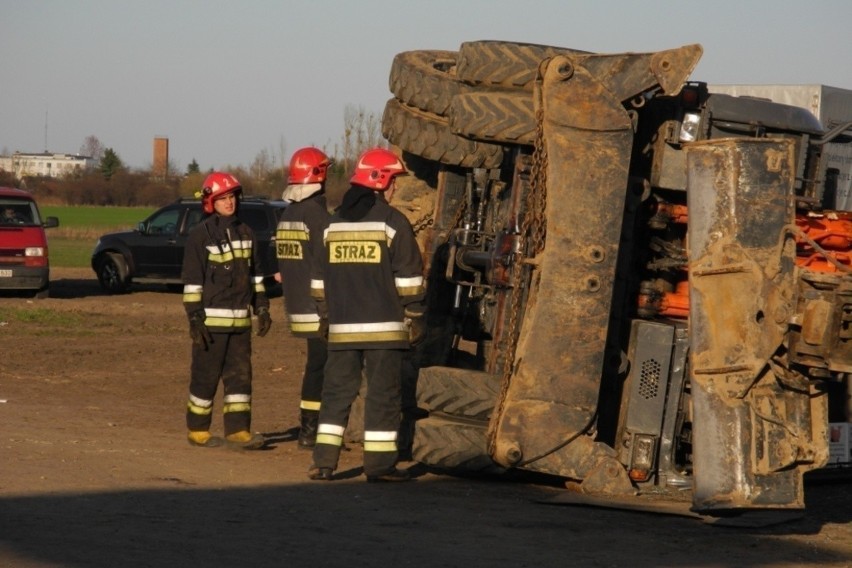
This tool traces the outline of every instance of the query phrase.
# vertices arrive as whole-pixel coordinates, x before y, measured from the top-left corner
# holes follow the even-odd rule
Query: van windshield
[[[20,200],[5,198],[0,199],[0,226],[26,226],[41,225],[42,223],[38,213],[38,210],[34,202],[26,200]]]

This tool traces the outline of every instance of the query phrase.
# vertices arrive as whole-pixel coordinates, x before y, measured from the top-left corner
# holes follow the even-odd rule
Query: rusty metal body
[[[751,139],[726,139],[700,143],[688,150],[688,202],[692,215],[689,223],[691,376],[694,410],[695,505],[702,509],[727,509],[747,506],[804,507],[802,473],[827,463],[826,443],[827,401],[815,385],[791,370],[783,348],[793,312],[796,289],[795,242],[787,229],[794,219],[793,182],[795,155],[791,140]]]
[[[414,456],[429,465],[452,468],[486,461],[499,470],[515,468],[566,477],[590,494],[626,495],[641,491],[692,488],[693,510],[705,512],[756,509],[804,508],[803,474],[827,463],[827,385],[852,369],[852,278],[842,261],[852,241],[801,220],[801,207],[819,210],[818,181],[809,176],[817,169],[819,125],[811,115],[776,105],[779,115],[762,103],[681,91],[702,53],[698,45],[656,53],[603,55],[575,52],[542,59],[533,93],[537,134],[535,148],[504,149],[504,165],[490,170],[440,169],[438,188],[437,208],[426,251],[431,267],[455,288],[431,292],[432,322],[441,322],[432,339],[439,353],[458,353],[465,340],[476,347],[465,361],[420,354],[419,403],[432,413],[416,427]],[[803,262],[803,251],[817,255],[835,270],[812,271]],[[477,393],[488,391],[493,410],[483,415]],[[465,374],[449,367],[471,367],[469,382],[455,391]]]

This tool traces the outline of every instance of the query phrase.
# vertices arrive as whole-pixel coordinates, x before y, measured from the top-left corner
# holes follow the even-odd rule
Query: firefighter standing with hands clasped
[[[255,273],[259,263],[257,246],[252,230],[238,219],[237,212],[242,188],[235,177],[227,173],[213,172],[205,179],[201,193],[203,211],[209,216],[191,230],[186,246],[182,274],[184,284],[183,301],[189,321],[192,346],[191,379],[186,417],[189,443],[194,446],[213,447],[224,445],[236,449],[258,449],[264,445],[264,437],[251,431],[252,366],[251,361],[251,307],[258,320],[258,336],[265,336],[271,325],[268,300],[263,283],[263,276]],[[210,434],[213,403],[220,379],[223,384],[224,439]]]
[[[311,297],[311,276],[314,257],[322,254],[323,234],[330,217],[327,207],[324,184],[331,161],[322,151],[312,146],[295,151],[291,159],[288,174],[288,184],[281,197],[290,203],[281,216],[276,233],[276,248],[284,301],[292,335],[306,339],[307,355],[301,390],[300,407],[300,431],[298,437],[298,447],[308,449],[315,446],[323,386],[324,368],[327,357],[326,330],[321,330],[321,320],[315,300]]]
[[[325,232],[323,256],[316,264],[311,286],[314,296],[328,311],[328,353],[317,437],[309,479],[330,481],[337,466],[351,406],[358,393],[364,368],[367,382],[364,417],[364,471],[369,482],[410,480],[410,472],[396,468],[399,457],[397,439],[401,413],[401,376],[403,357],[412,344],[419,342],[424,334],[424,284],[421,254],[411,225],[403,214],[387,203],[393,194],[395,177],[407,173],[399,158],[387,149],[377,148],[366,151],[359,158],[349,187]]]

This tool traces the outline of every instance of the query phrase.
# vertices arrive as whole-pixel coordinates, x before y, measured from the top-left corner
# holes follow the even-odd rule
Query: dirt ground
[[[190,346],[179,295],[156,286],[137,286],[132,294],[107,297],[100,292],[91,270],[54,268],[51,298],[44,300],[0,296],[0,456],[0,567],[204,567],[519,566],[762,566],[852,566],[852,485],[809,482],[806,491],[808,509],[802,519],[764,528],[722,528],[687,517],[555,504],[566,491],[560,484],[455,477],[427,471],[413,461],[400,464],[418,475],[415,483],[367,485],[360,469],[361,449],[353,444],[343,456],[339,480],[313,483],[305,477],[311,456],[295,445],[299,381],[304,358],[303,342],[288,337],[281,298],[273,299],[273,329],[266,338],[254,338],[254,428],[267,438],[267,449],[255,452],[192,448],[186,443],[184,421]],[[214,429],[221,429],[221,414],[215,415]]]

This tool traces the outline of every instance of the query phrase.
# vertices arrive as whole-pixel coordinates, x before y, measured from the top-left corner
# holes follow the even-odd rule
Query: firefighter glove
[[[193,344],[206,350],[213,341],[210,332],[204,322],[205,318],[203,310],[189,315],[189,326],[190,336],[193,342]]]
[[[264,307],[256,309],[256,313],[258,320],[258,326],[257,335],[260,337],[264,337],[268,332],[271,326],[272,320],[268,308]]]
[[[426,336],[426,328],[425,313],[406,309],[404,322],[409,332],[409,341],[412,346],[416,346],[423,342]]]

